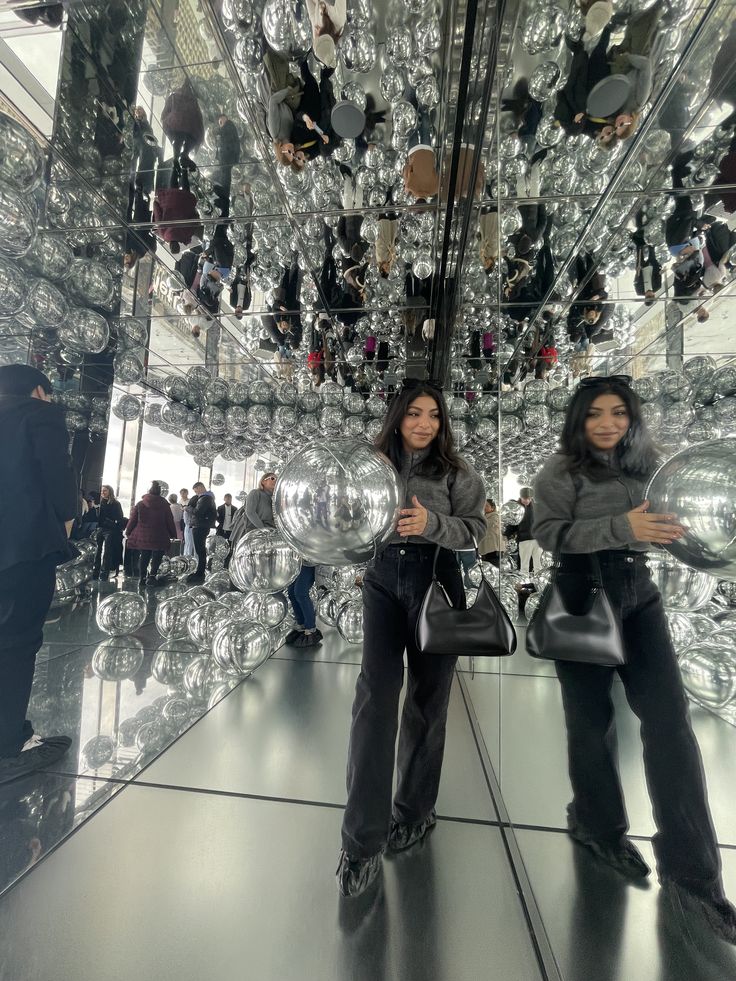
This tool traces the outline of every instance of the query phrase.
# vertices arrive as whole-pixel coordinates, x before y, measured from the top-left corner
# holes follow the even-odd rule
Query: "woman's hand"
[[[578,124],[582,122],[584,118],[584,113],[582,112],[578,112],[574,117],[574,122]]]
[[[412,499],[413,508],[403,509],[399,512],[401,516],[397,526],[397,532],[402,537],[417,536],[421,536],[426,528],[428,521],[428,510],[422,506],[415,494]]]
[[[309,130],[313,130],[315,126],[314,122],[309,115],[305,113],[303,117],[305,124]]]
[[[329,143],[329,138],[327,134],[322,134],[322,141],[325,145]]]
[[[669,544],[684,536],[686,529],[678,522],[676,514],[648,514],[649,501],[645,501],[640,505],[629,512],[627,516],[633,531],[635,540],[661,544]]]

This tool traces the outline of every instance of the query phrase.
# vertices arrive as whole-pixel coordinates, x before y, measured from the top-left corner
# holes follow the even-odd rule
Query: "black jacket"
[[[517,528],[517,542],[529,541],[533,539],[532,526],[534,518],[533,511],[533,501],[528,505],[524,506],[525,512]]]
[[[121,534],[126,524],[126,520],[124,516],[120,502],[118,500],[107,502],[101,499],[98,511],[98,531],[107,533],[114,532]]]
[[[210,529],[215,526],[217,513],[214,496],[209,491],[191,498],[187,506],[188,511],[192,518],[191,527],[197,529],[205,528]]]
[[[222,504],[216,509],[217,521],[217,533],[220,534],[223,532],[224,528],[223,528],[225,520],[225,511],[226,505]],[[232,510],[231,517],[231,531],[232,529],[232,523],[238,510],[234,505],[230,505]]]
[[[68,451],[69,437],[65,424],[63,411],[59,406],[31,398],[0,396],[0,459],[2,463],[3,479],[0,491],[0,572],[20,563],[38,560],[53,553],[61,563],[69,558],[69,549],[64,522],[75,518],[78,508],[77,481]]]

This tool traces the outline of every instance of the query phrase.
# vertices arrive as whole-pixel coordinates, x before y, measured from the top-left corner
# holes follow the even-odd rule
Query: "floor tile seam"
[[[243,791],[231,791],[220,789],[142,780],[135,777],[129,780],[113,777],[107,778],[103,781],[100,777],[94,777],[89,774],[74,774],[67,771],[45,770],[51,775],[67,779],[81,779],[91,782],[95,781],[114,784],[123,788],[127,786],[185,792],[217,797],[238,798],[248,800],[318,807],[336,810],[344,810],[346,805],[333,802],[250,793]],[[453,823],[501,828],[500,822],[489,819],[468,817],[438,813],[437,820]]]
[[[467,718],[476,747],[491,802],[498,819],[500,833],[509,871],[515,887],[525,927],[537,964],[542,981],[563,981],[562,974],[527,872],[515,837],[501,789],[483,734],[467,682],[458,670],[458,682]]]
[[[515,822],[510,821],[499,826],[504,827],[509,827],[513,830],[530,831],[534,831],[547,834],[568,835],[568,829],[561,827]],[[629,832],[626,836],[631,840],[651,843],[654,836],[638,834]],[[717,846],[722,849],[736,851],[736,843],[717,842]]]

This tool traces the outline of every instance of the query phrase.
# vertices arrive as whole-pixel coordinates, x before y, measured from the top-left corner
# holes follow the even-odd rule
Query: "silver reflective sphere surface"
[[[224,625],[215,635],[212,642],[212,655],[217,665],[229,675],[245,676],[251,673],[268,658],[271,652],[271,640],[267,628],[253,621],[243,620]]]
[[[685,687],[694,700],[708,709],[719,710],[733,704],[736,699],[736,664],[732,656],[732,645],[726,646],[708,642],[698,642],[690,647],[681,658],[680,667]]]
[[[646,559],[654,581],[662,595],[664,605],[668,610],[689,611],[699,610],[709,602],[715,590],[716,580],[706,574],[689,567],[665,554],[649,554]]]
[[[146,616],[146,602],[140,595],[128,592],[119,592],[109,596],[101,602],[97,610],[97,625],[104,632],[113,636],[119,636],[134,632],[144,623]]]
[[[283,468],[274,492],[273,505],[277,528],[286,541],[310,562],[331,565],[345,565],[366,562],[390,540],[401,503],[398,477],[390,462],[366,442],[354,440],[336,440],[329,443],[311,446],[291,459]]]
[[[296,579],[301,567],[301,560],[296,551],[273,529],[259,529],[246,534],[237,544],[230,563],[229,571],[233,584],[242,591],[251,591],[257,593],[274,593],[282,591]]]
[[[676,513],[688,530],[685,537],[666,547],[673,556],[690,567],[721,578],[736,580],[736,437],[727,437],[689,446],[666,461],[653,476],[645,493],[654,513]]]

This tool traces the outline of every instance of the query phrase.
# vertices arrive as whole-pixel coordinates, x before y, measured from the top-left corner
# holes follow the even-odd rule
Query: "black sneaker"
[[[295,628],[288,633],[285,638],[284,643],[290,645],[301,636],[305,631]]]
[[[382,869],[381,860],[382,855],[379,853],[366,859],[351,859],[344,850],[341,850],[336,875],[338,890],[343,897],[356,897],[365,892],[378,877]]]
[[[401,823],[392,819],[388,842],[388,847],[391,851],[398,852],[408,849],[423,839],[436,823],[436,812],[433,808],[427,818],[420,822],[414,823]]]
[[[317,646],[321,643],[322,635],[316,630],[310,633],[301,633],[299,637],[293,642],[293,646],[302,649]]]
[[[71,739],[66,736],[53,736],[45,738],[38,738],[37,745],[23,751],[15,757],[0,758],[0,784],[8,783],[55,763],[65,755],[71,745]]]
[[[721,939],[736,946],[736,908],[723,896],[716,898],[698,895],[683,885],[669,879],[662,879],[662,888],[667,899],[676,913],[698,917],[704,923]]]
[[[643,879],[651,875],[651,870],[637,848],[626,836],[622,836],[618,841],[610,842],[587,838],[574,830],[569,830],[570,836],[578,843],[585,847],[594,854],[597,859],[611,867],[625,877],[632,879]]]

